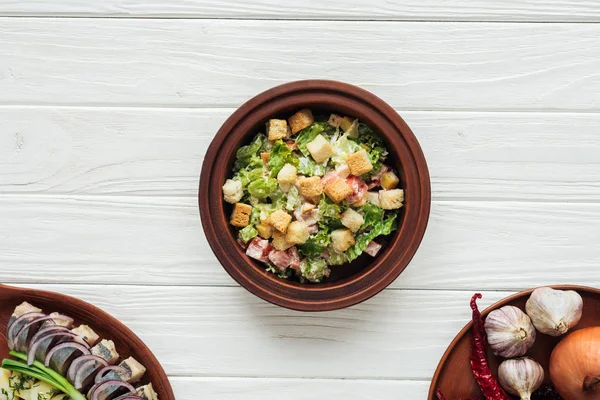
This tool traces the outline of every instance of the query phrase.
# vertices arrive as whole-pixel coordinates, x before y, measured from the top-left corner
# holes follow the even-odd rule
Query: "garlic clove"
[[[528,315],[518,308],[513,306],[505,306],[501,308],[490,312],[486,318],[484,326],[489,344],[495,355],[507,358],[522,356],[533,346],[536,336],[536,332],[531,320]]]
[[[502,362],[498,368],[498,380],[502,387],[510,394],[520,397],[521,400],[530,400],[531,394],[540,387],[544,379],[544,371],[540,364],[528,357],[513,359]]]
[[[557,290],[547,287],[535,289],[526,303],[526,311],[533,323],[535,327],[539,332],[553,336],[561,336],[578,323],[582,315],[583,301],[580,295],[574,291],[565,291]]]

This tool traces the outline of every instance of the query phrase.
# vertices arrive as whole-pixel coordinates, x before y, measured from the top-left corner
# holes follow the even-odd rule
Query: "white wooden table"
[[[429,380],[447,344],[469,318],[468,297],[475,291],[484,291],[484,304],[531,286],[553,283],[600,284],[600,2],[593,0],[297,0],[282,6],[278,0],[0,0],[0,281],[63,292],[83,298],[107,310],[134,329],[156,353],[172,380],[178,399],[260,400],[303,399],[425,399]],[[411,125],[426,154],[432,178],[433,205],[428,231],[415,260],[391,287],[368,302],[345,310],[321,314],[305,314],[281,309],[254,298],[226,275],[206,243],[197,213],[196,192],[202,157],[212,137],[226,117],[246,99],[276,84],[303,78],[331,78],[360,85],[390,102]]]

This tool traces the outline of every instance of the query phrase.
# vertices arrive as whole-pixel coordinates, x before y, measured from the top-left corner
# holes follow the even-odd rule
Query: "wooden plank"
[[[159,0],[109,0],[103,1],[63,0],[50,2],[39,0],[26,1],[12,0],[1,0],[0,5],[0,15],[15,16],[81,16],[104,17],[155,17],[178,18],[298,19],[405,20],[478,21],[572,21],[598,22],[600,18],[600,7],[597,2],[586,0],[506,0],[498,1],[472,0],[449,3],[443,0],[428,0],[424,1],[412,0],[375,0],[368,2],[357,0],[332,0],[325,2],[319,2],[315,0],[302,0],[291,2],[281,2],[274,0],[256,0],[250,3],[246,1],[209,0],[175,0],[167,2]]]
[[[600,98],[600,24],[421,23],[399,22],[257,21],[138,19],[73,19],[5,18],[0,20],[0,104],[193,106],[235,106],[269,87],[295,79],[328,78],[351,82],[370,90],[398,108],[422,110],[599,110]]]
[[[0,242],[2,246],[0,253],[0,281],[28,283],[50,282],[95,283],[170,285],[235,285],[216,260],[205,239],[199,220],[196,199],[192,197],[178,198],[87,196],[6,196],[0,196]],[[437,202],[432,203],[432,214],[424,241],[410,266],[393,284],[394,288],[443,289],[520,289],[549,283],[576,283],[600,286],[597,264],[600,254],[596,241],[600,234],[600,204],[526,202]]]
[[[406,399],[421,399],[426,398],[429,386],[429,381],[368,380],[338,379],[298,379],[246,378],[206,378],[170,377],[177,399],[212,398],[223,400],[238,400],[242,398],[246,400],[280,400],[284,398],[288,400],[313,400],[316,395],[332,400],[370,400],[374,398],[382,400],[397,400],[400,394]]]
[[[169,375],[300,378],[415,379],[429,380],[441,356],[452,339],[470,318],[469,300],[472,292],[418,291],[385,291],[371,300],[349,309],[324,313],[303,313],[290,311],[265,303],[239,288],[218,288],[60,285],[44,285],[39,287],[62,291],[89,301],[114,315],[135,331],[153,351]],[[482,306],[506,296],[506,292],[485,292]]]
[[[233,109],[169,109],[41,107],[0,107],[0,149],[0,193],[182,196],[195,196],[203,157],[210,140]],[[436,200],[511,200],[600,201],[600,144],[597,133],[600,129],[600,114],[494,113],[400,112],[415,131],[422,146],[430,168],[433,196]]]

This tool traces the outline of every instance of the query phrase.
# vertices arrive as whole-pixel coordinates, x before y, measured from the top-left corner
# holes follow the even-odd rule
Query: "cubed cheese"
[[[281,233],[285,233],[292,219],[292,216],[282,210],[277,210],[268,216],[266,223],[274,228]]]
[[[246,204],[240,203],[236,203],[233,210],[230,220],[231,225],[238,227],[245,227],[249,224],[250,218],[250,214],[252,210],[252,206]]]
[[[288,132],[288,128],[287,121],[285,120],[274,119],[270,119],[267,124],[266,128],[267,134],[269,140],[277,140],[282,139],[286,137]]]
[[[356,211],[350,208],[348,208],[345,212],[341,214],[341,222],[344,226],[348,228],[353,232],[357,232],[364,223],[364,219],[362,215]]]
[[[241,200],[243,193],[242,183],[236,180],[228,179],[225,183],[222,188],[224,200],[229,203],[235,204]]]
[[[404,196],[404,191],[401,189],[394,189],[390,190],[380,190],[379,195],[380,207],[385,210],[399,209],[403,206]]]
[[[310,153],[314,160],[318,163],[322,163],[329,159],[333,155],[334,151],[331,145],[323,136],[319,134],[310,142],[305,146]]]
[[[136,394],[140,397],[145,400],[159,400],[157,394],[154,390],[152,385],[150,382],[150,384],[142,386],[136,388]]]
[[[85,325],[80,325],[80,326],[76,328],[71,330],[71,333],[72,332],[83,338],[90,346],[94,346],[99,340],[100,338],[89,326]]]
[[[268,225],[260,223],[255,226],[258,232],[258,233],[262,238],[267,239],[271,237],[272,233],[272,227]]]
[[[355,239],[351,231],[348,229],[341,228],[335,230],[331,232],[332,247],[335,252],[341,253],[349,249],[351,246],[355,244]]]
[[[309,126],[314,122],[314,118],[312,113],[310,109],[303,109],[288,118],[288,122],[291,129],[291,133],[294,134]]]
[[[299,186],[300,194],[305,197],[313,198],[322,194],[323,188],[320,177],[316,176],[311,177],[301,177],[299,180]]]
[[[340,124],[341,129],[345,132],[346,131],[350,129],[354,120],[351,118],[347,116],[344,116]]]
[[[352,175],[359,176],[368,172],[372,170],[373,168],[368,155],[364,149],[347,156],[346,161],[349,167],[350,171]]]
[[[290,164],[285,164],[281,169],[277,175],[277,179],[280,184],[291,184],[295,183],[297,176],[297,168]]]
[[[102,341],[91,348],[91,353],[107,361],[111,365],[116,363],[119,359],[119,355],[115,348],[114,342],[110,340],[103,339]]]
[[[287,230],[285,239],[288,243],[297,244],[302,244],[306,242],[310,236],[307,225],[301,222],[297,221],[292,221]]]
[[[335,170],[339,177],[343,179],[347,178],[350,174],[350,170],[348,165],[347,163],[343,163],[338,166],[337,166]]]
[[[389,190],[394,189],[396,188],[399,182],[399,179],[393,171],[389,171],[384,173],[383,172],[381,179],[381,186],[385,189]]]
[[[328,185],[324,190],[327,195],[333,202],[338,203],[340,202],[353,193],[352,187],[343,179],[338,178]]]

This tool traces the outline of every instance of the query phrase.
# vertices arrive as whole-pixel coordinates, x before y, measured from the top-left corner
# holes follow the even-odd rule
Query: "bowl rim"
[[[600,296],[600,289],[588,286],[569,284],[557,284],[553,285],[540,286],[520,291],[495,302],[481,311],[481,316],[486,317],[489,313],[514,301],[523,297],[528,296],[535,290],[542,287],[549,287],[558,290],[564,290],[585,291]],[[458,342],[462,340],[472,329],[472,319],[463,327],[450,343],[446,349],[437,366],[431,381],[427,399],[432,400],[436,400],[435,393],[439,385],[438,383],[443,367],[452,354]]]
[[[217,259],[232,278],[249,291],[266,301],[287,308],[302,311],[325,311],[343,308],[359,303],[377,294],[391,283],[406,267],[416,252],[425,233],[430,211],[431,195],[429,172],[422,150],[411,129],[395,110],[381,99],[366,90],[350,84],[329,80],[300,80],[279,85],[260,93],[243,104],[224,122],[207,149],[201,170],[198,197],[200,216],[206,238]],[[294,110],[306,107],[317,107],[315,103],[332,104],[332,108],[344,108],[362,110],[392,131],[393,139],[403,143],[396,146],[404,152],[403,157],[398,156],[400,164],[409,166],[412,185],[410,196],[415,200],[406,202],[405,212],[410,214],[411,225],[405,228],[405,216],[393,243],[388,244],[386,252],[375,258],[366,272],[335,284],[302,285],[302,288],[276,277],[256,276],[256,273],[239,266],[242,262],[249,264],[248,256],[243,255],[243,262],[239,255],[239,249],[233,251],[218,240],[219,236],[232,244],[232,235],[225,233],[223,229],[229,229],[222,203],[221,184],[211,183],[214,173],[220,173],[226,168],[216,169],[217,159],[229,161],[233,154],[232,145],[226,143],[230,134],[236,136],[235,150],[239,147],[238,137],[247,133],[252,122],[262,121],[292,105]],[[404,246],[398,262],[387,261],[386,269],[378,268],[386,259],[401,238]],[[409,230],[409,235],[400,235],[405,230]],[[374,281],[365,283],[367,277]],[[302,298],[302,294],[308,294],[308,298]],[[261,286],[255,280],[261,280]],[[217,202],[216,190],[219,194]]]

